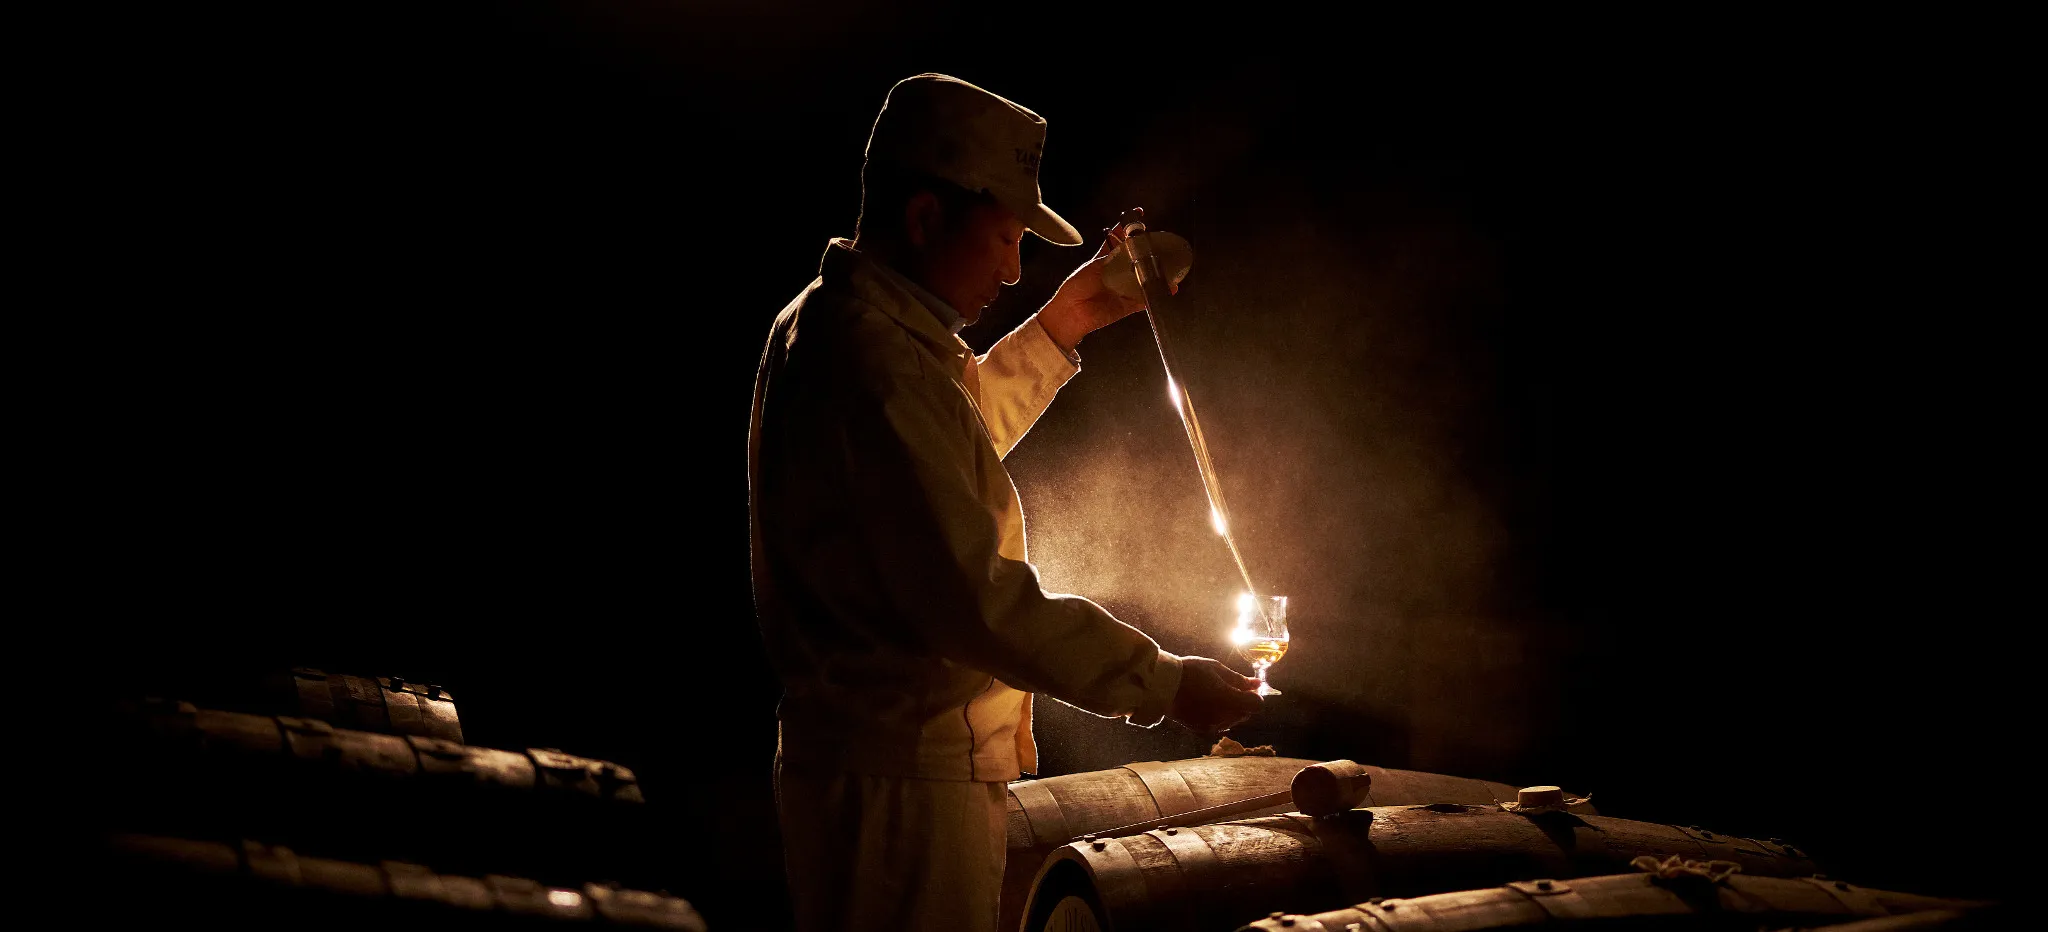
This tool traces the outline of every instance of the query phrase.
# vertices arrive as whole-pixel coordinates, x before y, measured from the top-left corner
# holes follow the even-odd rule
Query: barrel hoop
[[[1075,843],[1074,847],[1080,850],[1092,874],[1096,891],[1105,911],[1113,918],[1121,911],[1127,917],[1134,908],[1142,909],[1151,904],[1145,873],[1119,838],[1106,838]],[[1122,925],[1111,918],[1109,925],[1114,928]]]
[[[1183,829],[1155,829],[1146,833],[1163,845],[1175,861],[1179,876],[1174,885],[1177,889],[1175,898],[1191,906],[1200,900],[1197,885],[1207,880],[1213,882],[1224,875],[1215,870],[1217,860],[1213,850],[1202,837],[1191,828]]]
[[[1304,819],[1300,829],[1315,837],[1322,859],[1334,869],[1345,896],[1357,903],[1383,893],[1383,884],[1373,847],[1371,835],[1375,822],[1369,813],[1362,815],[1355,810],[1322,819]]]
[[[325,719],[333,715],[334,703],[326,676],[311,670],[293,670],[293,681],[301,712],[306,717]]]
[[[1158,816],[1165,817],[1192,811],[1200,807],[1193,792],[1178,769],[1167,763],[1152,761],[1128,764],[1123,767],[1139,778],[1153,799]]]
[[[330,674],[327,680],[337,716],[347,716],[342,726],[376,732],[388,732],[391,724],[384,704],[383,691],[375,680],[348,675]]]
[[[1817,887],[1844,906],[1849,913],[1866,916],[1884,916],[1892,914],[1881,900],[1868,891],[1845,882],[1814,877],[1796,878]]]
[[[1384,930],[1411,927],[1416,924],[1412,921],[1398,926],[1390,910],[1382,903],[1360,903],[1350,907],[1362,918],[1361,927],[1376,930]]]
[[[1073,836],[1058,801],[1040,780],[1014,782],[1008,786],[1027,817],[1036,845],[1057,845],[1069,841]]]
[[[1205,917],[1194,911],[1201,900],[1199,884],[1224,876],[1214,869],[1216,862],[1214,851],[1193,829],[1163,828],[1147,832],[1166,849],[1175,862],[1178,876],[1170,885],[1174,891],[1168,898],[1183,904],[1184,914],[1181,918],[1187,928],[1199,927]]]

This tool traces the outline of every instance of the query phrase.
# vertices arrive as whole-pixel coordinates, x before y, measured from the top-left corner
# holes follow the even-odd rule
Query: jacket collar
[[[885,263],[873,262],[872,267],[875,271],[906,290],[922,305],[928,310],[956,337],[966,324],[965,319],[949,304],[907,276]]]
[[[854,249],[849,239],[832,238],[821,260],[820,275],[827,285],[842,287],[878,309],[917,336],[937,354],[955,358],[972,355],[972,351],[949,325],[913,291],[912,283]]]

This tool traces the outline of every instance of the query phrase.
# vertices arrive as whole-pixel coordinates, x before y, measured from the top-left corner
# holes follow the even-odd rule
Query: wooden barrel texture
[[[440,685],[408,682],[399,678],[333,674],[311,668],[294,668],[284,677],[274,678],[270,688],[278,708],[262,710],[325,721],[342,728],[390,734],[419,736],[458,742],[464,741],[454,698]]]
[[[98,746],[90,777],[99,786],[103,829],[187,837],[250,837],[297,846],[311,853],[348,859],[402,858],[462,872],[511,871],[551,881],[649,881],[644,855],[653,845],[637,778],[629,768],[546,749],[505,751],[416,736],[399,736],[336,728],[324,721],[193,708],[189,703],[144,703],[127,708],[116,733]]]
[[[120,835],[111,837],[92,880],[103,890],[109,915],[96,915],[94,924],[136,928],[275,929],[505,929],[568,924],[630,927],[678,932],[704,932],[704,921],[687,901],[663,894],[599,884],[551,886],[531,878],[497,875],[475,877],[439,873],[422,865],[393,861],[360,862],[302,856],[288,848],[244,840],[229,842],[156,836]]]
[[[1857,920],[1814,928],[1811,932],[2015,932],[2040,929],[2042,922],[2037,916],[2021,919],[2018,910],[2008,908],[2008,904],[1991,904],[1967,909],[1940,909]]]
[[[1776,878],[1733,874],[1717,882],[1693,875],[1663,880],[1645,872],[1561,880],[1545,879],[1515,882],[1503,886],[1402,899],[1384,899],[1311,915],[1277,914],[1241,927],[1240,932],[1469,932],[1537,926],[1599,926],[1605,928],[1763,928],[1792,925],[1856,932],[1912,932],[1960,927],[1987,905],[1858,887],[1844,882],[1814,878]]]
[[[1291,757],[1206,757],[1167,762],[1139,762],[1119,768],[1010,783],[1006,806],[1008,810],[1007,854],[1000,930],[1016,930],[1034,877],[1050,852],[1074,839],[1126,825],[1288,789],[1297,772],[1319,762]],[[1373,781],[1366,806],[1444,803],[1492,805],[1517,799],[1517,789],[1506,784],[1448,775],[1365,766]],[[1291,803],[1265,810],[1270,813],[1292,811]],[[1573,811],[1594,812],[1589,805]]]
[[[1814,874],[1817,865],[1798,852],[1773,843],[1672,826],[1565,812],[1525,815],[1502,811],[1495,805],[1432,804],[1427,806],[1366,808],[1318,820],[1291,814],[1078,842],[1056,850],[1037,874],[1022,927],[1041,931],[1069,896],[1084,902],[1102,928],[1123,932],[1156,929],[1228,931],[1247,919],[1276,910],[1324,910],[1378,896],[1409,897],[1496,885],[1538,877],[1570,878],[1628,871],[1631,859],[1642,855],[1736,862],[1747,875],[1800,876]]]
[[[124,679],[126,693],[112,698],[132,701],[156,695],[189,701],[200,707],[267,715],[283,715],[322,720],[341,728],[389,734],[412,735],[462,742],[464,738],[455,698],[444,686],[394,677],[374,677],[335,673],[307,667],[289,669],[219,671],[173,668],[142,671]]]

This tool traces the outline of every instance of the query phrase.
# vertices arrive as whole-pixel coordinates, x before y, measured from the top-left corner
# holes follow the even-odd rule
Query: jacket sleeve
[[[1018,689],[1044,693],[1101,716],[1127,716],[1134,724],[1153,725],[1163,718],[1180,683],[1179,659],[1086,598],[1044,592],[1032,565],[1000,554],[1000,530],[984,500],[1011,489],[980,489],[975,457],[986,455],[966,397],[950,378],[931,377],[895,382],[844,408],[835,423],[850,499],[860,560],[856,565],[883,600],[882,613],[900,636],[925,652],[985,672]]]
[[[1059,389],[1079,371],[1077,362],[1057,347],[1035,314],[990,348],[988,353],[976,359],[981,411],[998,455],[1006,458],[1052,401]]]

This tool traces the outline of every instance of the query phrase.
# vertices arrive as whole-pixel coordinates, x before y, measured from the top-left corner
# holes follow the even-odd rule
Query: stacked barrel
[[[1011,860],[1003,900],[1005,932],[1229,932],[1238,928],[1298,932],[1467,932],[1535,925],[1599,925],[1604,928],[1714,929],[1807,928],[1879,921],[1874,929],[2005,928],[2006,916],[1991,905],[1870,889],[1826,877],[1807,851],[1781,842],[1607,816],[1555,787],[1513,788],[1505,784],[1354,764],[1277,758],[1206,758],[1011,784]],[[1347,787],[1341,798],[1322,788],[1335,780]],[[1292,784],[1291,799],[1263,806]],[[1254,810],[1217,804],[1234,797]]]
[[[2019,927],[1999,906],[1876,889],[1828,876],[1806,849],[1779,841],[1615,817],[1556,787],[1530,787],[1340,761],[1212,756],[1013,782],[1008,786],[1008,861],[1001,901],[1001,932],[1469,932],[1539,926],[1689,930],[1830,929],[1836,932],[1952,932]],[[433,926],[484,929],[574,923],[702,932],[693,906],[659,889],[672,871],[647,862],[659,844],[638,777],[627,767],[550,748],[489,748],[466,743],[454,696],[440,684],[297,669],[246,692],[201,693],[202,702],[153,697],[120,702],[85,766],[91,810],[104,820],[87,875],[107,894],[84,901],[102,923],[120,926],[198,920],[210,928]]]
[[[190,917],[215,928],[288,925],[338,928],[415,920],[470,929],[579,922],[701,932],[704,924],[688,902],[650,889],[663,879],[636,856],[648,850],[646,806],[636,775],[626,767],[549,748],[499,749],[465,744],[454,696],[441,685],[296,669],[215,708],[163,697],[118,702],[109,739],[94,744],[95,810],[101,814],[102,846],[91,855],[123,894],[101,904],[107,919],[151,922]]]

